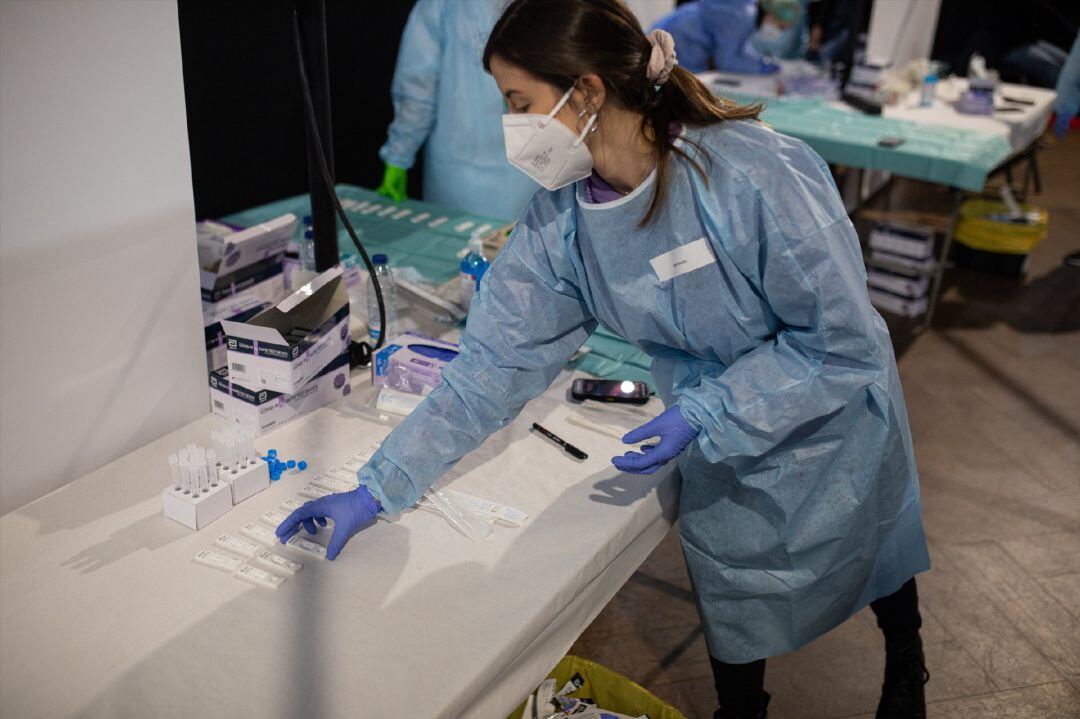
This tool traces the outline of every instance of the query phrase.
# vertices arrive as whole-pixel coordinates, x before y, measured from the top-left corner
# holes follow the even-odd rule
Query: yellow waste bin
[[[680,711],[664,702],[634,682],[601,665],[586,659],[568,655],[561,660],[548,676],[556,680],[556,687],[560,688],[576,674],[580,674],[584,681],[582,688],[567,695],[576,698],[588,698],[594,700],[600,708],[633,717],[646,715],[651,719],[687,719]],[[522,717],[525,706],[524,702],[510,715],[509,719],[530,719]]]
[[[1012,222],[1006,219],[1008,210],[1004,203],[980,198],[966,200],[961,207],[955,233],[956,241],[972,249],[984,252],[1025,255],[1047,237],[1048,214],[1045,209],[1030,205],[1020,205],[1026,222]]]

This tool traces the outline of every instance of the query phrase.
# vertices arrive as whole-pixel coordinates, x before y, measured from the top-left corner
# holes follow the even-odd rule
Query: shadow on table
[[[84,574],[97,571],[141,549],[154,551],[171,543],[191,536],[191,530],[177,523],[164,519],[159,510],[115,532],[106,540],[90,546],[69,559],[64,561],[61,565]]]

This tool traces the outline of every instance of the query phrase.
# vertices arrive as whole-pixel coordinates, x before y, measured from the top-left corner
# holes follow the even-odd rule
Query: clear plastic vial
[[[371,258],[381,290],[384,302],[387,325],[386,339],[393,337],[396,325],[396,283],[388,265],[388,257],[384,254],[376,254]],[[371,340],[375,341],[379,335],[380,325],[379,310],[373,282],[369,280],[367,287],[368,333]]]

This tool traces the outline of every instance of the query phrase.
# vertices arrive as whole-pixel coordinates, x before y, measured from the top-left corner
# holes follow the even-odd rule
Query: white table
[[[200,532],[193,532],[161,516],[158,495],[167,480],[166,455],[188,442],[207,443],[213,421],[208,415],[0,519],[0,715],[7,717],[303,717],[505,717],[543,677],[672,526],[678,493],[678,475],[620,476],[608,459],[622,450],[620,442],[566,423],[568,372],[546,394],[529,404],[519,419],[465,459],[451,475],[453,487],[526,510],[530,516],[522,529],[500,528],[484,543],[474,544],[451,528],[441,516],[413,510],[396,522],[380,522],[355,536],[335,563],[304,560],[291,549],[277,550],[304,562],[304,568],[276,591],[259,588],[189,561],[221,532],[232,532],[293,495],[315,473],[336,466],[387,428],[326,407],[258,442],[260,450],[275,446],[283,457],[306,458],[312,465],[306,473],[287,476]],[[591,458],[581,464],[529,432],[535,420],[586,450]]]

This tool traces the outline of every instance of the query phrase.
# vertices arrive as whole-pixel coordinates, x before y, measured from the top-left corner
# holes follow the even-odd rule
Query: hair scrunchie
[[[673,36],[665,30],[657,29],[649,33],[648,39],[652,47],[647,68],[647,78],[657,89],[667,81],[674,67],[678,64]]]

